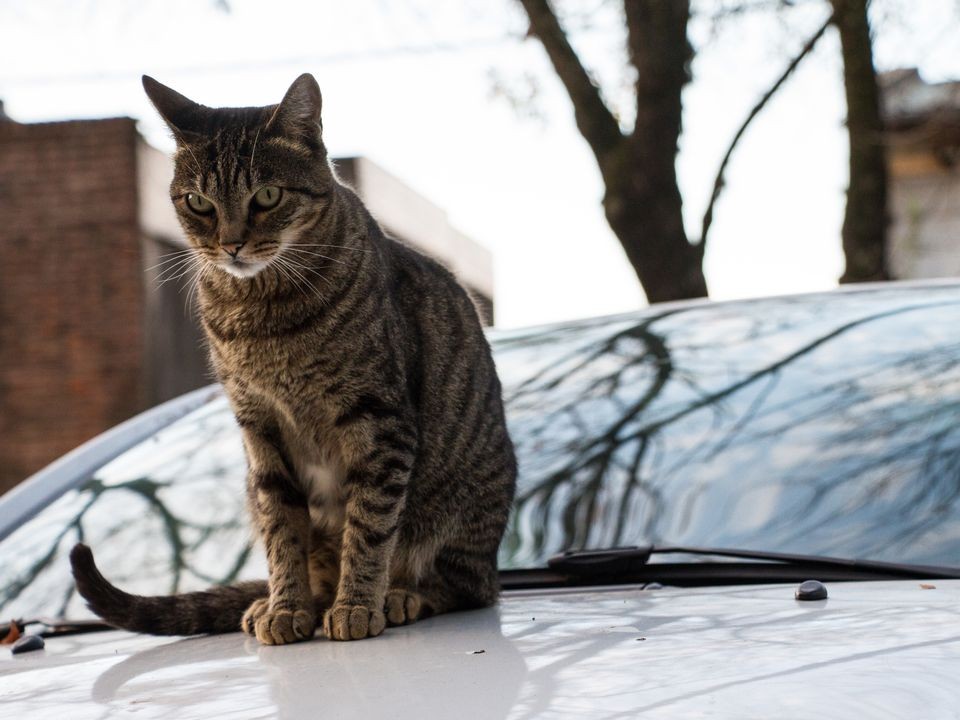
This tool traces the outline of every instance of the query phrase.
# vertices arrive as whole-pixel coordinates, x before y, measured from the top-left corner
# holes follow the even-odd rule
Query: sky
[[[626,311],[645,305],[643,293],[601,211],[603,187],[593,158],[574,125],[571,105],[537,41],[523,39],[525,24],[513,0],[369,0],[298,2],[186,0],[44,0],[37,2],[0,0],[0,95],[11,118],[24,122],[127,115],[139,119],[141,132],[157,147],[172,148],[165,129],[143,94],[139,76],[145,72],[205,105],[263,105],[278,102],[296,75],[312,71],[323,90],[325,140],[332,155],[365,155],[446,210],[453,225],[493,251],[498,326],[512,327]],[[727,187],[717,206],[704,268],[713,299],[722,299],[823,290],[834,286],[843,266],[839,239],[848,169],[839,42],[831,30],[748,131],[727,171]],[[783,14],[757,10],[715,24],[708,13],[727,0],[696,0],[689,34],[697,52],[684,96],[684,130],[677,164],[689,235],[696,235],[719,162],[740,121],[826,15],[826,3],[810,0]],[[916,66],[928,82],[960,79],[960,6],[956,0],[875,0],[873,13],[877,69]],[[561,2],[577,48],[626,122],[630,120],[630,76],[623,60],[622,31],[614,3],[604,0]]]

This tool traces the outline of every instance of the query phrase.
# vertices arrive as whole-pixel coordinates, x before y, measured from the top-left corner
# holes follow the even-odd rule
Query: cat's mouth
[[[265,268],[268,263],[261,261],[245,259],[245,258],[235,257],[219,261],[217,264],[221,269],[234,276],[240,278],[252,278]]]

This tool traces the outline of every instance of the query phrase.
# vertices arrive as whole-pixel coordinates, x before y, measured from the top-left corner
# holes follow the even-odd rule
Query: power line
[[[341,64],[440,54],[453,54],[494,48],[521,42],[523,38],[518,35],[501,35],[494,37],[451,43],[437,43],[358,51],[347,51],[322,55],[306,55],[266,61],[250,61],[238,63],[215,64],[158,68],[150,68],[151,72],[168,75],[189,74],[212,75],[256,71],[269,67],[281,67],[293,65],[307,66]],[[76,83],[94,83],[128,81],[137,77],[142,73],[133,71],[116,72],[96,72],[80,74],[61,74],[25,75],[9,77],[0,76],[0,84],[7,86],[37,86]]]

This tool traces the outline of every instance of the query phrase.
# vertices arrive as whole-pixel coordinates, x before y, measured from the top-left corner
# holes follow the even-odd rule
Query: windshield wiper
[[[813,578],[823,581],[852,581],[906,579],[937,579],[960,578],[960,568],[943,567],[734,549],[678,546],[636,546],[596,550],[568,551],[549,559],[547,567],[524,570],[503,570],[500,574],[503,589],[519,589],[614,584],[657,584],[679,586],[698,586],[800,582]],[[675,554],[694,555],[703,558],[732,558],[746,561],[649,562],[653,554]]]

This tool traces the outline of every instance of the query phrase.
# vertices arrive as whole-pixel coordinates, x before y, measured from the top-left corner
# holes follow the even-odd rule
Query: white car
[[[133,419],[74,451],[0,499],[0,620],[0,636],[25,635],[0,651],[0,717],[21,718],[399,718],[958,718],[960,706],[960,283],[886,284],[814,295],[726,303],[678,302],[627,315],[491,334],[520,465],[517,504],[501,551],[503,594],[497,607],[432,618],[361,642],[337,643],[324,640],[267,648],[240,633],[192,638],[153,638],[105,628],[84,607],[74,592],[66,554],[78,539],[92,546],[105,576],[125,589],[148,595],[266,576],[262,554],[252,543],[243,508],[244,462],[237,428],[218,388],[201,389]]]

